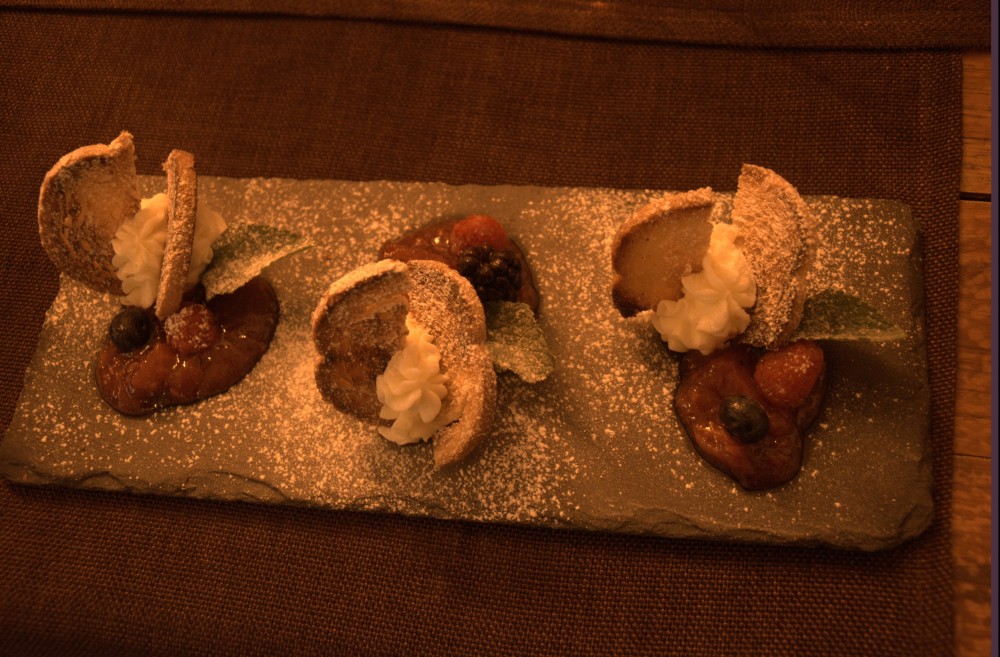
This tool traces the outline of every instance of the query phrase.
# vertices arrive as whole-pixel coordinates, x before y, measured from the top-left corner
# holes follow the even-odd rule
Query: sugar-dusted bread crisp
[[[496,380],[491,358],[485,346],[486,330],[483,307],[468,281],[446,265],[437,262],[416,260],[405,263],[393,260],[384,260],[358,268],[332,284],[317,306],[312,319],[314,341],[320,355],[316,370],[316,381],[321,394],[339,409],[360,418],[377,422],[380,405],[377,399],[375,380],[384,370],[392,356],[402,345],[407,332],[406,321],[408,313],[432,335],[441,355],[441,369],[448,377],[448,392],[440,412],[445,417],[458,416],[457,420],[438,431],[433,438],[434,462],[440,468],[460,461],[471,453],[489,433],[496,413]]]
[[[615,306],[623,316],[630,317],[644,310],[654,309],[661,300],[677,300],[681,294],[681,279],[684,274],[700,270],[702,259],[708,247],[712,229],[710,221],[714,205],[712,190],[708,187],[669,195],[640,208],[620,226],[612,245],[612,299]]]
[[[473,287],[467,280],[445,264],[434,261],[417,260],[409,262],[410,295],[410,310],[417,322],[430,330],[441,353],[441,369],[449,378],[449,392],[441,412],[446,416],[462,413],[457,421],[441,429],[434,438],[434,458],[436,466],[441,467],[461,461],[471,453],[488,434],[493,424],[496,410],[496,379],[491,357],[486,347],[486,325],[483,307]]]
[[[741,230],[736,244],[741,247],[753,270],[757,287],[757,301],[750,314],[751,322],[742,338],[744,342],[755,346],[775,348],[786,342],[798,326],[801,319],[807,291],[806,275],[815,258],[816,219],[795,188],[775,172],[759,166],[744,164],[733,203],[732,223]]]
[[[184,291],[193,246],[196,220],[197,180],[194,165],[194,156],[190,153],[176,149],[171,151],[163,165],[167,180],[168,213],[167,218],[167,239],[164,250],[155,308],[156,315],[160,320],[164,320],[179,310]]]
[[[48,256],[59,270],[97,290],[118,295],[123,293],[120,280],[116,276],[112,260],[114,256],[112,239],[121,224],[133,217],[141,205],[135,166],[136,157],[131,133],[123,132],[108,145],[99,144],[82,147],[63,156],[46,174],[40,192],[38,214],[40,241]]]

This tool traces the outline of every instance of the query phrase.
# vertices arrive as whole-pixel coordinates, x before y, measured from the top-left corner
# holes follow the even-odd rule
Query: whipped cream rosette
[[[149,198],[142,199],[140,209],[132,219],[122,224],[111,241],[115,254],[113,261],[117,277],[121,280],[124,293],[123,304],[149,309],[154,303],[159,285],[167,233],[168,200],[164,192]],[[213,244],[227,227],[221,215],[201,203],[196,209],[196,222],[188,272],[185,280],[188,287],[192,287],[200,282],[202,275],[213,259]]]
[[[383,373],[376,378],[376,395],[382,405],[379,415],[381,419],[394,421],[390,427],[379,426],[378,431],[385,438],[400,445],[428,440],[434,433],[458,418],[441,415],[443,400],[448,394],[448,376],[442,373],[440,365],[441,355],[430,334],[408,316],[407,321],[408,332],[403,347],[392,356]]]

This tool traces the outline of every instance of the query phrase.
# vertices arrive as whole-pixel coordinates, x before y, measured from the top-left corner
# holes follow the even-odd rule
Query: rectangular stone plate
[[[64,277],[40,337],[13,420],[0,445],[0,473],[15,482],[431,516],[441,518],[738,541],[819,545],[868,550],[891,547],[919,534],[931,520],[928,408],[918,234],[907,207],[897,202],[817,197],[806,199],[820,217],[818,284],[848,291],[869,302],[906,331],[906,340],[880,345],[862,342],[826,343],[830,387],[825,407],[807,442],[802,470],[793,482],[769,492],[747,493],[699,458],[672,412],[677,362],[645,320],[622,320],[610,303],[610,247],[616,228],[634,209],[663,192],[596,189],[200,177],[200,201],[221,212],[228,222],[268,223],[308,235],[315,247],[271,266],[266,272],[280,298],[282,317],[272,345],[256,368],[236,387],[215,398],[141,418],[121,417],[101,401],[94,384],[94,361],[117,303]],[[341,414],[321,398],[313,383],[315,352],[310,335],[310,315],[327,285],[349,270],[374,259],[383,241],[436,219],[483,212],[500,218],[528,255],[541,293],[540,321],[558,364],[549,380],[530,386],[506,373],[499,377],[499,417],[492,439],[463,465],[441,472],[433,468],[429,444],[398,447],[381,438],[373,427]],[[146,196],[165,189],[163,178],[142,178]]]

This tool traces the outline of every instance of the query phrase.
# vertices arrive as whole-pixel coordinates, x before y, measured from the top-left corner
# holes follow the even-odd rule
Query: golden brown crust
[[[775,348],[787,342],[801,321],[807,291],[806,274],[814,262],[816,219],[793,186],[775,172],[759,166],[745,164],[742,169],[733,203],[732,223],[740,229],[740,236],[737,240],[752,268],[757,286],[757,301],[750,314],[751,322],[741,339],[750,345]]]
[[[111,241],[121,224],[133,217],[141,205],[135,166],[136,157],[131,133],[123,132],[108,145],[100,144],[82,147],[63,156],[46,174],[40,191],[38,217],[41,244],[56,267],[64,273],[99,291],[119,295],[123,293],[112,262],[114,253]]]
[[[700,270],[702,259],[708,247],[712,228],[710,220],[714,206],[712,189],[706,188],[668,195],[638,209],[617,231],[612,247],[612,301],[622,316],[629,317],[645,310],[653,309],[663,299],[677,300],[681,294],[681,279],[684,274]]]
[[[155,309],[156,316],[162,321],[179,310],[189,269],[195,229],[197,193],[197,179],[194,166],[194,156],[190,153],[176,149],[171,151],[163,166],[167,179],[168,214],[167,219],[167,240],[164,249]]]
[[[441,370],[449,377],[448,390],[440,413],[445,417],[458,416],[457,420],[438,431],[433,438],[434,459],[437,467],[450,465],[467,457],[488,434],[495,416],[496,380],[491,359],[485,346],[486,332],[484,311],[471,285],[455,271],[442,263],[417,260],[406,263],[393,260],[383,260],[357,269],[332,284],[317,306],[312,318],[313,338],[320,355],[316,370],[316,380],[321,394],[339,409],[362,419],[377,421],[380,405],[377,399],[375,381],[405,339],[407,314],[429,331],[441,353]]]

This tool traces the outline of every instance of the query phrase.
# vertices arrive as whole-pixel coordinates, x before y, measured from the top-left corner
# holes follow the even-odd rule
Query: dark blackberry
[[[487,244],[466,248],[459,252],[456,269],[471,282],[482,302],[497,301],[516,301],[519,295],[522,281],[521,274],[521,264],[514,252],[509,249],[495,249]]]

